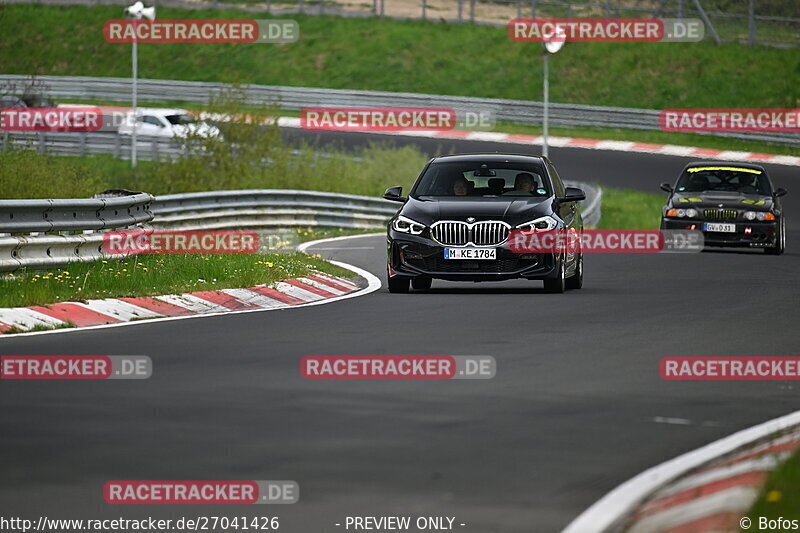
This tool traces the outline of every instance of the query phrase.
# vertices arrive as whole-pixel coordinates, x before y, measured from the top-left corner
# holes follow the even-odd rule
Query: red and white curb
[[[747,516],[766,480],[768,474],[800,448],[800,410],[793,413],[739,432],[645,471],[624,483],[599,500],[567,526],[563,533],[717,533],[740,532],[740,519]]]
[[[746,516],[757,499],[770,471],[778,467],[800,447],[800,430],[796,429],[788,434],[764,441],[741,451],[713,462],[709,465],[671,483],[654,494],[635,512],[625,532],[632,533],[738,533],[741,527],[740,520]]]
[[[303,277],[247,288],[213,290],[179,294],[145,297],[94,299],[83,302],[64,302],[43,306],[0,308],[0,335],[13,329],[24,332],[35,329],[78,328],[126,323],[146,319],[173,318],[273,309],[282,309],[337,300],[368,288],[375,283],[368,279],[366,284],[356,283],[348,279],[319,272],[313,272]],[[352,270],[361,270],[349,265],[341,265]]]
[[[762,162],[785,165],[800,166],[800,157],[793,156],[736,151],[730,151],[665,144],[654,144],[629,141],[603,140],[560,137],[548,137],[548,146],[555,147],[578,148],[611,151],[633,152],[718,160]],[[445,131],[368,132],[383,135],[395,135],[434,138],[506,143],[529,145],[543,145],[543,136],[538,136],[492,132],[449,130]],[[295,117],[281,117],[278,121],[279,127],[301,128],[300,119]]]

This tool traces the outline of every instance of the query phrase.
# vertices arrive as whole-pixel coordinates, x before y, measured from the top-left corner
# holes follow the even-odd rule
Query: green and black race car
[[[666,183],[661,185],[661,189],[671,194],[662,212],[661,230],[695,230],[703,232],[706,247],[743,247],[764,249],[766,253],[776,255],[782,254],[785,248],[785,221],[780,199],[787,191],[773,186],[764,167],[756,164],[730,162],[707,161],[692,163],[686,166],[674,187]]]

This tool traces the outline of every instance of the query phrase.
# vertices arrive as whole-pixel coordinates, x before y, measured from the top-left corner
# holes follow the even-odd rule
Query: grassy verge
[[[48,271],[20,271],[0,277],[0,307],[44,305],[65,301],[77,301],[98,298],[149,296],[207,290],[248,287],[306,275],[311,269],[349,278],[353,273],[329,263],[318,257],[297,253],[286,254],[176,255],[142,255],[115,261],[101,261],[93,263],[77,263]]]
[[[800,469],[800,454],[796,453],[776,470],[770,474],[765,485],[762,489],[761,494],[748,515],[751,519],[754,526],[758,524],[759,516],[772,520],[780,518],[788,520],[800,520]]]
[[[155,78],[415,92],[486,97],[541,100],[543,67],[538,43],[512,43],[504,27],[425,22],[293,15],[301,27],[300,41],[286,45],[242,44],[156,44],[139,46],[139,73],[142,78]],[[800,57],[796,50],[703,43],[570,43],[551,62],[551,100],[558,102],[646,108],[705,107],[794,107],[800,98]],[[63,7],[28,4],[5,4],[0,22],[0,69],[3,73],[130,77],[130,45],[106,43],[102,34],[103,22],[121,17],[119,6]],[[187,10],[159,7],[159,19],[253,18],[253,14],[235,10]]]
[[[109,155],[78,157],[46,156],[27,150],[0,152],[0,198],[51,198],[55,195],[61,198],[86,198],[112,187],[148,192],[155,195],[185,192],[237,189],[264,189],[275,188],[312,190],[375,196],[381,196],[388,186],[403,185],[407,190],[429,158],[411,146],[397,149],[375,145],[356,152],[363,162],[352,161],[353,154],[329,150],[331,158],[315,158],[312,148],[304,147],[300,156],[290,157],[280,150],[272,149],[277,164],[262,167],[254,158],[248,159],[252,164],[229,158],[230,166],[218,163],[211,167],[202,160],[182,160],[175,163],[141,162],[135,172],[130,167],[130,162],[116,159]]]
[[[660,223],[661,208],[665,203],[665,198],[661,195],[647,193],[631,190],[608,188],[603,188],[602,211],[602,217],[597,229],[659,229]]]

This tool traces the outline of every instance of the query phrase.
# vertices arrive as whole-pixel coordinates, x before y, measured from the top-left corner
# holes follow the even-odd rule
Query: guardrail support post
[[[80,137],[80,154],[81,156],[85,156],[87,151],[86,145],[86,141],[87,133],[85,132],[81,132]]]
[[[755,11],[754,0],[748,0],[748,42],[749,46],[754,46],[756,43],[756,32],[757,34],[756,26]]]
[[[151,160],[157,162],[159,159],[159,153],[158,144],[159,140],[156,136],[151,142]]]
[[[475,6],[476,0],[470,0],[470,22],[474,23],[475,21]]]
[[[39,132],[37,135],[38,139],[38,153],[43,156],[46,152],[45,134],[43,132]]]

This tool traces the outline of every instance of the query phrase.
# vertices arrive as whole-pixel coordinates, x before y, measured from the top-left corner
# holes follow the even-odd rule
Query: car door
[[[153,115],[142,115],[137,118],[137,134],[145,136],[164,136],[164,127],[159,118]]]

